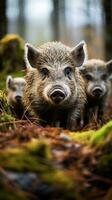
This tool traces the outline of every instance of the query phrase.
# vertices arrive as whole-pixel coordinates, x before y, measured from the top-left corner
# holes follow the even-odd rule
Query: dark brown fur
[[[85,105],[84,123],[85,125],[89,123],[91,121],[95,119],[96,121],[101,120],[99,121],[103,122],[104,112],[105,114],[106,103],[107,101],[110,88],[110,82],[109,78],[112,72],[112,61],[108,62],[107,63],[101,60],[95,59],[91,59],[93,60],[88,60],[82,67],[80,70],[85,82],[86,93],[87,97],[87,102]],[[99,92],[100,90],[100,94]]]

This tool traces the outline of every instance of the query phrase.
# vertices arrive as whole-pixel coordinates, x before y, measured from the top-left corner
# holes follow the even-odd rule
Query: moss
[[[12,41],[15,40],[19,41],[19,43],[21,47],[22,48],[23,48],[24,42],[24,41],[19,35],[13,34],[9,34],[7,35],[1,39],[0,44],[5,45],[6,45]],[[5,46],[4,47],[5,49]]]
[[[106,143],[105,141],[107,140],[104,140],[109,138],[107,137],[111,138],[110,137],[112,138],[112,121],[109,122],[101,128],[100,129],[96,131],[97,130],[92,130],[81,132],[69,132],[69,134],[72,140],[74,140],[74,141],[84,145],[95,146],[95,147],[100,146]]]
[[[9,170],[13,169],[18,171],[22,171],[27,170],[25,171],[41,172],[45,170],[46,168],[44,165],[44,161],[47,160],[48,166],[50,165],[48,162],[49,158],[51,158],[51,153],[49,149],[49,146],[45,143],[41,141],[41,142],[37,140],[32,140],[32,141],[24,146],[24,148],[18,149],[20,148],[10,149],[9,149],[5,152],[1,152],[1,154],[0,163],[4,165],[3,166]],[[44,149],[44,150],[41,154],[40,151]]]
[[[1,90],[5,90],[6,86],[6,78],[9,74],[8,72],[4,71],[3,70],[0,74],[0,80],[3,80],[1,81],[0,82],[0,86]],[[24,75],[24,71],[20,70],[22,71],[18,70],[17,70],[15,71],[10,73],[11,76],[12,75],[14,77],[23,77]]]
[[[95,168],[95,173],[97,173],[99,175],[103,176],[107,178],[112,178],[112,121],[109,122],[100,129],[93,134],[90,141],[90,145],[89,146],[93,148],[94,148],[94,151],[96,148],[96,155],[98,152],[97,159],[97,164]]]
[[[10,122],[15,120],[15,118],[10,115],[6,114],[3,115],[3,113],[0,118],[0,122]]]
[[[76,142],[81,143],[79,144],[85,145],[89,144],[91,137],[94,135],[95,131],[91,130],[90,131],[80,132],[75,132],[77,133],[71,132],[69,133],[71,138]]]
[[[72,177],[73,176],[68,176],[66,171],[59,169],[54,165],[53,164],[52,158],[51,151],[48,144],[44,141],[39,142],[35,139],[36,140],[33,140],[22,148],[21,149],[17,148],[13,149],[8,149],[4,152],[5,151],[0,152],[0,164],[5,170],[21,172],[25,172],[28,171],[37,173],[41,180],[45,183],[52,186],[57,191],[56,196],[62,195],[63,199],[67,199],[75,197],[74,190],[74,181]],[[39,152],[42,151],[44,152]]]
[[[43,140],[39,140],[33,139],[32,142],[27,144],[26,146],[28,149],[29,153],[33,154],[35,154],[33,155],[38,154],[39,157],[50,160],[52,158],[51,154],[50,150],[51,152],[49,144],[45,141]]]
[[[3,110],[1,111],[10,115],[11,113],[11,111],[8,104],[7,105],[7,101],[6,97],[5,92],[0,90],[0,109]]]
[[[0,92],[0,112],[1,110],[0,117],[0,131],[5,131],[10,130],[15,128],[15,123],[14,125],[15,118],[11,115],[11,111],[9,105],[7,103],[5,92],[1,91]]]
[[[5,151],[6,152],[2,151],[0,153],[0,166],[4,168],[6,170],[20,172],[24,172],[28,171],[37,173],[40,178],[43,182],[48,184],[55,188],[58,192],[59,193],[55,195],[63,195],[64,200],[64,196],[69,199],[68,197],[72,198],[78,195],[74,193],[74,186],[75,184],[73,178],[68,174],[67,176],[67,172],[56,167],[52,162],[52,154],[48,144],[44,141],[39,142],[35,139],[25,145],[21,149],[17,148],[12,149],[10,148]],[[39,152],[43,150],[43,152]]]
[[[0,117],[0,131],[4,131],[5,132],[9,130],[15,129],[16,128],[15,123],[15,118],[10,115],[6,114],[2,114]]]
[[[0,40],[0,61],[1,69],[6,72],[10,72],[14,71],[18,69],[18,70],[22,69],[22,67],[24,64],[23,56],[24,52],[24,41],[20,36],[12,34],[13,35],[8,34],[10,35],[7,35],[3,38]]]
[[[108,137],[109,135],[109,137],[112,136],[112,121],[109,122],[100,129],[93,134],[90,141],[90,146],[98,146],[96,147],[100,146],[105,145],[106,141],[106,140]]]

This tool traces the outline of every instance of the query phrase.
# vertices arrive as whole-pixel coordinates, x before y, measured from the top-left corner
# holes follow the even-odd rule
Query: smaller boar
[[[25,79],[20,77],[12,78],[12,76],[8,76],[6,80],[6,85],[7,97],[7,101],[8,103],[11,107],[12,112],[17,118],[21,118],[23,114],[24,110],[23,101],[22,101],[24,86],[25,88]]]
[[[101,60],[95,59],[90,59],[92,60],[88,60],[80,69],[80,72],[83,77],[85,81],[85,85],[87,98],[87,102],[85,108],[84,121],[84,125],[88,124],[89,123],[89,119],[92,120],[92,117],[95,116],[96,118],[96,120],[101,120],[101,122],[102,122],[105,109],[106,105],[106,100],[107,102],[110,86],[110,80],[109,80],[112,73],[112,60],[108,62],[107,63]]]

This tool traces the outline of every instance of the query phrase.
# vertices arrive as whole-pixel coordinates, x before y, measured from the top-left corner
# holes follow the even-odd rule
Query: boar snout
[[[65,91],[62,87],[58,86],[55,86],[49,93],[49,97],[53,102],[57,104],[63,101],[67,95]]]
[[[56,103],[60,103],[65,97],[65,95],[61,90],[57,89],[55,90],[51,93],[50,98]]]
[[[22,96],[18,95],[16,96],[15,97],[15,98],[17,102],[21,102],[22,100]]]
[[[99,97],[103,95],[103,88],[96,86],[98,87],[94,87],[92,91],[93,96]]]

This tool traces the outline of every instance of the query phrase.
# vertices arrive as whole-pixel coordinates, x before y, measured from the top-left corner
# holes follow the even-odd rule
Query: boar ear
[[[76,46],[72,49],[71,53],[73,57],[75,62],[76,62],[76,67],[80,67],[87,59],[87,52],[86,43],[83,41],[81,42]]]
[[[107,69],[110,75],[112,74],[112,60],[111,60],[106,63]]]
[[[13,76],[8,75],[10,76],[7,76],[6,83],[6,87],[7,89],[11,89],[13,87],[14,81],[12,77]]]
[[[31,68],[36,66],[36,61],[38,57],[40,54],[40,52],[34,47],[28,43],[26,43],[25,46],[25,59],[26,67],[27,69],[31,69]]]

